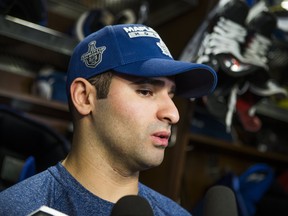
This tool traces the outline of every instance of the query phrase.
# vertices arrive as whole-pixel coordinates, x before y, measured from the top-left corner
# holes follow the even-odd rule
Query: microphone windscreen
[[[237,206],[235,197],[234,193],[230,188],[223,186],[218,185],[220,186],[215,186],[209,189],[206,194],[204,199],[204,203],[203,216],[237,216],[238,214]]]
[[[154,216],[153,211],[150,205],[146,199],[142,197],[135,195],[129,195],[123,197],[116,202],[112,210],[111,215],[112,216]]]

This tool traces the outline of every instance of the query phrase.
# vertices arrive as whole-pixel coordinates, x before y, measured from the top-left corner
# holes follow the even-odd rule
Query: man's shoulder
[[[168,197],[163,195],[156,191],[142,184],[140,184],[140,195],[147,199],[152,207],[154,212],[157,212],[156,216],[157,215],[177,215],[186,216],[191,215],[191,214],[177,203]]]
[[[5,195],[17,196],[21,197],[21,195],[32,193],[34,194],[35,192],[37,193],[46,188],[45,186],[46,186],[48,181],[51,181],[51,176],[48,170],[46,170],[42,172],[37,174],[18,183],[4,190],[0,193],[0,198],[1,198]],[[44,185],[44,189],[43,187]]]
[[[51,170],[46,170],[37,174],[14,185],[0,192],[0,215],[6,215],[7,211],[11,213],[10,215],[16,215],[11,212],[21,211],[22,213],[27,211],[28,213],[42,205],[46,204],[47,200],[47,194],[51,192],[51,188],[55,187],[55,179],[51,173],[52,167]]]

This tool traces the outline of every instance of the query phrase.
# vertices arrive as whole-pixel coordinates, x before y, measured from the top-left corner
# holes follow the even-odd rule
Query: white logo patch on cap
[[[160,37],[156,31],[149,27],[143,26],[136,26],[132,27],[132,26],[130,27],[125,27],[123,28],[126,33],[127,33],[130,38],[143,37],[147,37],[160,38]]]
[[[162,53],[172,58],[173,58],[168,48],[164,42],[160,39],[160,42],[157,42],[158,47],[162,50]]]
[[[157,41],[157,46],[161,49],[162,53],[172,58],[173,58],[169,50],[159,35],[155,30],[150,27],[144,26],[132,26],[128,27],[124,27],[123,30],[127,33],[130,38],[145,37],[151,37],[156,38],[161,40],[158,43]]]
[[[106,49],[106,46],[96,47],[96,41],[91,41],[88,45],[88,51],[81,56],[81,60],[84,62],[87,67],[94,68],[100,63],[102,62],[102,57],[103,53]]]

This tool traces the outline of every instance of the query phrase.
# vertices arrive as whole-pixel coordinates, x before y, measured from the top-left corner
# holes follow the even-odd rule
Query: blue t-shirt
[[[70,216],[85,216],[94,215],[106,216],[110,215],[112,208],[114,204],[108,201],[102,199],[96,196],[83,187],[64,167],[60,162],[58,164],[9,188],[0,193],[0,216],[24,216],[34,211],[44,205],[52,208],[69,215]],[[175,202],[142,184],[139,183],[139,195],[147,199],[153,210],[155,216],[163,216],[172,215],[181,216],[190,215],[187,211]]]

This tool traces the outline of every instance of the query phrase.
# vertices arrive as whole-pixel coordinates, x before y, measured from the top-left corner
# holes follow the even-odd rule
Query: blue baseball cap
[[[121,24],[119,25],[107,26],[89,35],[76,46],[70,60],[67,76],[67,94],[70,95],[70,86],[75,78],[80,77],[87,79],[107,71],[112,70],[117,73],[143,77],[163,77],[174,76],[176,85],[176,95],[188,98],[197,98],[209,94],[215,89],[217,82],[217,76],[215,71],[207,65],[193,63],[174,60],[165,44],[162,40],[157,32],[150,27],[140,24]]]

